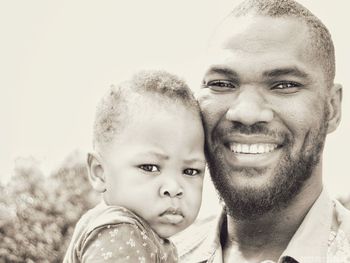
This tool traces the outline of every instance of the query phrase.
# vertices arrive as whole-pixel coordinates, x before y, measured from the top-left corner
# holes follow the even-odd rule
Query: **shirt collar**
[[[280,258],[278,262],[283,262],[284,257],[290,257],[301,263],[306,262],[326,262],[327,258],[327,253],[328,239],[331,231],[333,207],[333,203],[328,194],[325,190],[323,190],[305,217],[302,223],[294,235]],[[226,215],[223,211],[220,216],[215,221],[215,223],[207,237],[201,245],[199,251],[207,251],[206,254],[201,253],[197,255],[195,263],[210,259],[208,262],[218,263],[222,261],[222,250],[220,242],[220,235],[224,220],[226,220]]]
[[[214,216],[207,219],[197,221],[197,222],[190,227],[190,229],[186,230],[182,233],[176,235],[171,238],[175,244],[177,248],[180,259],[184,262],[207,262],[208,258],[213,258],[214,253],[216,259],[217,252],[221,251],[220,237],[220,233],[224,220],[226,220],[226,215],[224,211],[218,216]]]
[[[303,221],[289,243],[286,249],[282,254],[280,261],[284,257],[288,255],[299,262],[326,262],[327,258],[327,252],[328,240],[331,230],[333,211],[333,204],[327,192],[324,189],[305,217]]]

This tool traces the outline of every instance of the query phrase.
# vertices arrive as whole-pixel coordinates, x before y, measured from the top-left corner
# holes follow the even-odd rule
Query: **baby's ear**
[[[97,154],[92,153],[88,153],[87,162],[89,179],[93,187],[97,192],[101,193],[105,192],[106,189],[105,180],[104,170],[100,160]]]

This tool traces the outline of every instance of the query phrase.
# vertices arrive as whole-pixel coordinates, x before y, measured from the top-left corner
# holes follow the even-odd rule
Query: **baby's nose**
[[[160,196],[163,197],[169,197],[173,198],[176,197],[180,198],[184,195],[182,187],[175,181],[177,180],[166,180],[166,182],[164,182],[160,188]]]

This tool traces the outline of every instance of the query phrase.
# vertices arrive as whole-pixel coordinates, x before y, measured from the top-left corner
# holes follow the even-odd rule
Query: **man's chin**
[[[273,172],[275,168],[267,167],[269,168],[231,168],[229,178],[227,183],[231,184],[231,187],[242,191],[246,189],[249,191],[252,190],[252,191],[256,190],[258,192],[266,188],[270,187],[272,182],[273,182],[277,179],[273,178],[276,176]]]
[[[241,168],[239,169],[225,166],[224,163],[219,163],[209,166],[213,182],[222,199],[225,203],[227,213],[231,216],[239,220],[249,219],[254,220],[270,212],[280,210],[288,206],[288,205],[299,192],[306,179],[311,175],[313,167],[304,163],[299,166],[296,161],[292,161],[289,157],[285,156],[278,167],[270,168]],[[230,171],[229,175],[224,171]]]
[[[260,185],[258,186],[236,185],[233,187],[232,185],[223,183],[224,184],[215,184],[216,188],[220,194],[223,201],[224,201],[225,205],[226,212],[231,216],[239,220],[248,219],[252,220],[258,218],[267,213],[278,209],[277,203],[272,195],[271,191],[268,187]]]

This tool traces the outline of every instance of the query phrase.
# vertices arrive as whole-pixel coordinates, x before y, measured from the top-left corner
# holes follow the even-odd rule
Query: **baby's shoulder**
[[[91,231],[85,240],[82,249],[82,260],[86,259],[87,262],[95,262],[101,259],[107,260],[107,262],[116,262],[112,260],[119,260],[124,259],[130,262],[142,262],[143,258],[149,262],[156,262],[158,248],[151,238],[147,234],[146,232],[141,230],[137,225],[126,222],[121,222],[117,224],[103,225]]]
[[[147,226],[143,220],[125,208],[116,206],[108,206],[100,204],[90,210],[83,215],[77,224],[71,241],[70,248],[67,253],[67,258],[78,258],[80,262],[96,262],[101,259],[109,259],[113,262],[113,259],[123,257],[126,259],[135,260],[129,262],[138,262],[138,258],[131,258],[131,255],[136,255],[140,254],[141,258],[147,255],[147,259],[151,259],[155,255],[158,250],[158,245],[154,238],[154,234],[151,229]],[[66,261],[70,263],[75,261]]]
[[[119,240],[124,239],[127,237],[133,237],[133,239],[137,239],[150,241],[154,241],[154,237],[155,235],[153,231],[145,221],[129,210],[123,207],[117,206],[108,206],[103,204],[97,206],[85,214],[82,220],[85,225],[85,238],[88,239],[95,238],[98,236],[109,234],[112,240],[114,239],[113,237],[118,235]]]
[[[91,221],[94,225],[98,226],[114,224],[126,223],[127,224],[136,224],[141,220],[135,216],[132,212],[127,209],[123,207],[117,206],[104,206],[98,207],[95,212],[91,215]]]

